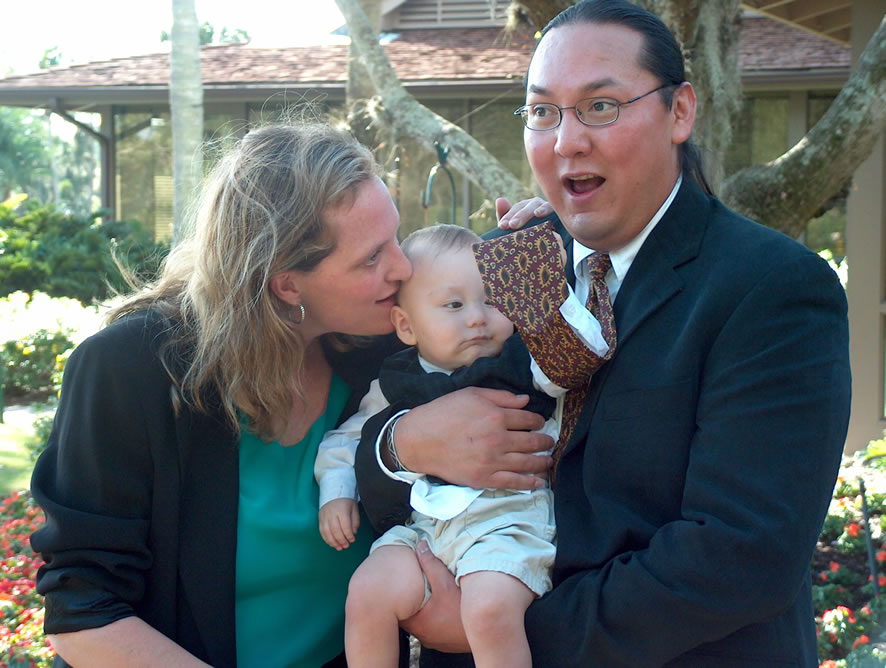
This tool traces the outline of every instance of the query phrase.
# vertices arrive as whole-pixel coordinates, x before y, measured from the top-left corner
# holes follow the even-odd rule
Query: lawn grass
[[[25,441],[31,434],[30,430],[24,427],[7,424],[0,424],[0,498],[4,497],[14,491],[28,488],[33,464],[25,447]]]

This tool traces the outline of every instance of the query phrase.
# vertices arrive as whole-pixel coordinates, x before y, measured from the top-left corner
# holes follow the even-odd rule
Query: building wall
[[[886,182],[886,151],[882,134],[871,155],[856,172],[848,202],[847,251],[850,261],[850,277],[847,290],[850,324],[850,355],[853,377],[853,392],[852,413],[846,447],[847,453],[863,448],[871,440],[882,438],[886,427],[886,409],[884,405],[886,374],[884,367],[886,341],[884,337],[886,316],[886,275],[884,257],[884,243],[886,239],[886,204],[883,199]],[[852,60],[856,60],[886,11],[886,0],[854,0],[852,20]]]

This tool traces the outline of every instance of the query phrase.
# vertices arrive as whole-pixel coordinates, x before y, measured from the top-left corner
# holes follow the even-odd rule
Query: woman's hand
[[[537,489],[544,484],[543,478],[553,462],[549,456],[533,454],[553,448],[553,440],[548,436],[530,431],[542,428],[544,420],[540,415],[522,410],[528,401],[527,395],[515,395],[507,391],[471,387],[455,391],[409,411],[396,423],[395,444],[400,462],[407,469],[437,476],[453,484],[476,488],[519,489]]]
[[[512,206],[506,198],[497,198],[495,202],[496,213],[498,220],[498,227],[504,229],[519,229],[523,227],[533,218],[543,218],[553,214],[553,208],[547,201],[537,197],[518,202]]]
[[[348,548],[355,540],[355,536],[360,524],[359,510],[355,500],[348,498],[337,498],[329,501],[320,508],[318,514],[320,534],[327,544],[339,551]]]
[[[420,565],[428,581],[432,594],[427,604],[417,613],[408,619],[401,622],[401,626],[409,633],[418,638],[423,646],[443,652],[464,653],[471,651],[461,622],[460,603],[460,591],[451,573],[443,563],[432,554],[426,542],[422,541],[417,546],[416,553]]]

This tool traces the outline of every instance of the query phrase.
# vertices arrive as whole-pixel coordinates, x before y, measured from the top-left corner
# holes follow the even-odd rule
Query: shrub
[[[33,427],[33,434],[25,440],[25,447],[28,451],[29,457],[34,463],[46,447],[52,428],[57,400],[53,400],[44,405],[38,405],[37,410],[41,415],[34,420]]]
[[[53,331],[41,329],[18,340],[6,341],[0,350],[0,357],[5,367],[5,391],[7,398],[16,397],[47,397],[57,393],[60,386],[62,372],[67,358],[74,346],[70,330],[64,329]]]
[[[109,212],[99,211],[87,217],[63,213],[50,206],[42,206],[37,203],[25,202],[21,207],[25,212],[19,215],[10,203],[0,203],[0,284],[5,292],[23,291],[30,294],[38,290],[54,297],[72,297],[86,305],[109,298],[116,291],[125,289],[126,283],[112,257],[112,251],[135,273],[147,278],[155,274],[162,258],[168,250],[168,245],[155,243],[138,222],[99,220]]]

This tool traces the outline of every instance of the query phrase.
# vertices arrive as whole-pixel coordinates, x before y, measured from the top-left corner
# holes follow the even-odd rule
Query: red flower
[[[876,553],[876,561],[883,563],[882,562],[886,561],[886,550],[881,550]]]
[[[868,643],[870,640],[868,636],[863,634],[853,642],[852,649],[856,649],[859,645]]]
[[[833,660],[826,660],[819,665],[819,668],[837,668],[838,664]]]
[[[826,571],[822,571],[819,576],[821,580],[826,582],[828,579],[828,574]]]
[[[831,561],[829,564],[829,570],[832,572],[836,572],[840,569],[840,565],[839,563],[835,561]]]
[[[852,537],[858,537],[860,530],[860,526],[857,522],[853,522],[846,525],[845,530],[848,535]]]

